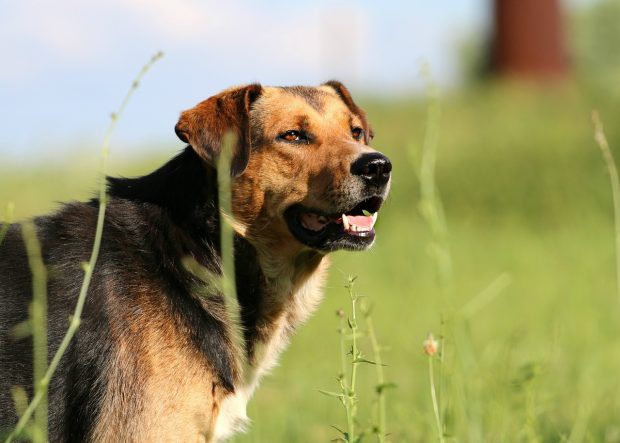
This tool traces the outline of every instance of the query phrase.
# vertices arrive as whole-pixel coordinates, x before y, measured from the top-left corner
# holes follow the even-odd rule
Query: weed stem
[[[373,357],[375,364],[378,385],[377,386],[378,414],[378,425],[376,430],[379,442],[381,443],[385,442],[386,428],[386,408],[385,389],[386,387],[381,354],[381,348],[377,339],[373,321],[369,311],[366,311],[366,323],[373,353]]]
[[[429,375],[431,394],[433,406],[434,416],[438,434],[438,439],[440,443],[444,442],[443,428],[442,427],[435,387],[434,377],[433,362],[433,356],[429,354],[428,359],[429,371]]]
[[[616,267],[616,280],[618,301],[620,304],[620,182],[614,158],[608,143],[604,130],[603,124],[599,116],[598,110],[592,110],[592,119],[594,127],[594,138],[600,149],[608,170],[610,177],[614,210],[615,243]]]
[[[356,392],[355,391],[359,353],[357,345],[357,333],[358,329],[356,313],[356,306],[357,296],[354,294],[353,289],[354,278],[350,277],[347,287],[351,299],[352,311],[352,316],[350,321],[350,325],[352,336],[352,357],[351,382],[349,392],[350,411],[349,416],[349,441],[355,442],[355,420],[357,404]]]

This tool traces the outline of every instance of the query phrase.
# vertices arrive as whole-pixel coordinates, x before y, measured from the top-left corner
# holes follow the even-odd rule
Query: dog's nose
[[[360,176],[370,184],[377,186],[384,186],[389,181],[392,165],[389,159],[381,153],[375,152],[373,153],[364,154],[352,163],[351,168],[351,174]]]

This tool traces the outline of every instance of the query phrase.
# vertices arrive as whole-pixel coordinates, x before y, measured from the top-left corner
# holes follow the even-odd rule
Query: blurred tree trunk
[[[568,69],[563,30],[563,18],[559,0],[494,0],[494,33],[491,58],[491,69],[493,73],[517,77],[540,78],[559,77],[566,73]]]

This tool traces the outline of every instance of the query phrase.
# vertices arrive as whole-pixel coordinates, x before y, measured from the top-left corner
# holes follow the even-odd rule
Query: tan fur
[[[175,326],[157,301],[161,299],[144,288],[137,291],[144,312],[141,323],[128,322],[129,330],[115,330],[117,351],[107,376],[109,381],[102,411],[92,438],[93,442],[130,442],[171,441],[204,442],[214,424],[218,411],[217,406],[224,394],[223,390],[214,383],[212,371],[186,341],[186,335]]]

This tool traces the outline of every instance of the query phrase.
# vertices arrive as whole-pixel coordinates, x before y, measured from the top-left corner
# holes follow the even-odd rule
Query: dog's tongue
[[[349,215],[343,214],[340,220],[343,224],[345,231],[350,233],[355,232],[368,232],[372,231],[373,227],[376,222],[378,213],[375,213],[371,215]]]
[[[302,213],[300,216],[300,220],[303,226],[307,229],[314,231],[319,231],[324,228],[329,221],[326,217],[316,214],[312,213]]]
[[[364,228],[365,230],[369,230],[373,228],[375,221],[375,219],[371,216],[359,215],[361,216],[346,216],[348,221],[350,225],[355,225],[360,228]]]
[[[367,215],[350,215],[342,214],[342,218],[335,220],[330,219],[328,217],[308,212],[300,214],[299,220],[304,228],[316,232],[321,231],[326,225],[332,221],[343,224],[346,232],[368,232],[372,230],[377,218],[377,214]]]

